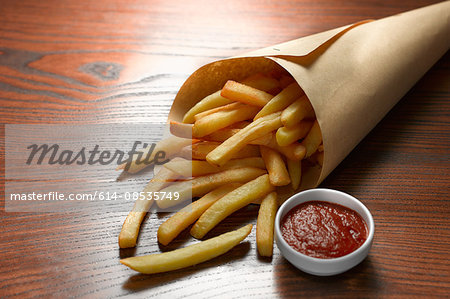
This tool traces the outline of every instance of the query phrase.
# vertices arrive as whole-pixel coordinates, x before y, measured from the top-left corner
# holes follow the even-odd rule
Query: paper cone
[[[254,73],[270,71],[281,67],[289,72],[303,89],[313,105],[323,135],[324,153],[323,168],[311,168],[303,175],[301,189],[313,188],[322,182],[326,177],[370,131],[399,100],[450,47],[450,0],[375,21],[365,21],[255,51],[236,57],[211,63],[202,67],[191,75],[181,88],[175,99],[168,119],[180,121],[187,110],[204,97],[222,88],[225,82],[230,79],[238,81]]]

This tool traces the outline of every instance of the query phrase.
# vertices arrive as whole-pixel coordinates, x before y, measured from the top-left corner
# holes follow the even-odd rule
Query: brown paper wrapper
[[[222,88],[225,82],[230,79],[238,81],[256,72],[268,72],[281,68],[289,72],[303,89],[312,103],[323,135],[324,153],[323,168],[311,168],[304,171],[300,190],[316,187],[351,151],[404,95],[450,47],[450,0],[375,21],[364,21],[251,52],[240,56],[211,63],[200,68],[190,76],[178,92],[169,115],[169,120],[181,121],[185,112],[204,97]]]

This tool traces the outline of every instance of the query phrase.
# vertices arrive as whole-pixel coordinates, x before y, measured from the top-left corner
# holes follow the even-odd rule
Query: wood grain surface
[[[450,293],[450,88],[450,58],[447,52],[320,186],[347,192],[360,199],[372,212],[376,226],[373,247],[367,259],[347,273],[331,277],[316,277],[301,272],[286,261],[275,246],[273,258],[268,259],[257,256],[254,230],[246,240],[223,256],[187,269],[155,275],[140,275],[119,263],[120,258],[164,251],[195,243],[186,230],[169,246],[157,245],[156,229],[170,214],[152,213],[145,219],[137,248],[119,250],[117,240],[120,228],[133,203],[109,203],[88,212],[46,213],[10,213],[0,210],[0,297],[76,297],[96,298],[129,296],[170,298],[301,297],[447,297]],[[370,18],[379,18],[438,2],[425,0],[321,1],[252,1],[100,0],[95,1],[43,0],[2,0],[0,7],[0,117],[2,138],[6,124],[66,123],[138,123],[150,120],[164,122],[176,92],[191,73],[205,63]],[[249,206],[233,214],[207,236],[214,236],[249,223],[256,223],[257,206]],[[4,203],[5,173],[4,137],[2,140],[1,162],[2,176],[2,203]]]

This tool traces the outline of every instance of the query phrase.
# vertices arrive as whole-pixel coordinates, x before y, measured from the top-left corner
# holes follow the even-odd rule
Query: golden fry
[[[284,126],[289,128],[294,126],[304,119],[307,118],[311,118],[316,117],[312,106],[309,100],[306,95],[303,95],[282,111],[281,120]]]
[[[193,137],[197,138],[202,137],[229,126],[235,123],[245,120],[250,119],[256,114],[259,109],[257,107],[241,104],[237,105],[239,106],[233,109],[220,111],[211,114],[199,119],[194,123],[193,130]]]
[[[262,107],[268,103],[272,99],[272,95],[263,91],[240,83],[231,80],[227,81],[222,90],[221,95],[222,96],[231,100],[236,101],[253,106]]]
[[[182,123],[174,121],[170,121],[170,131],[172,135],[183,138],[187,138],[192,139],[193,125],[191,124]]]
[[[275,218],[278,207],[277,198],[277,192],[272,192],[265,197],[262,201],[259,210],[257,221],[256,238],[257,248],[260,255],[270,257],[273,253],[274,226]]]
[[[303,94],[303,91],[297,83],[292,83],[271,99],[258,113],[254,118],[254,121],[262,117],[282,110],[289,106],[293,101]]]
[[[202,142],[194,144],[191,147],[191,153],[192,159],[206,159],[207,154],[219,146],[220,144],[216,142]]]
[[[281,127],[277,130],[276,137],[277,143],[281,146],[286,146],[291,144],[303,138],[307,135],[311,128],[314,122],[310,121],[301,121],[300,123],[293,127],[287,128],[289,127]]]
[[[317,163],[321,166],[323,166],[324,154],[323,150],[322,152],[318,152],[316,153],[317,157]]]
[[[176,213],[159,226],[157,234],[158,240],[162,245],[168,245],[174,238],[191,224],[195,222],[203,213],[207,209],[216,201],[228,193],[242,185],[238,183],[235,183],[222,186],[208,193],[196,201],[185,207]]]
[[[276,151],[270,148],[264,146],[260,146],[261,155],[265,163],[269,176],[270,183],[275,186],[283,186],[291,183],[288,171],[287,172],[286,166],[280,154]]]
[[[280,83],[274,78],[267,76],[264,75],[260,73],[251,76],[243,80],[241,83],[257,89],[260,90],[270,93],[275,90],[276,90],[280,87]]]
[[[219,130],[212,133],[202,138],[204,140],[216,142],[223,142],[232,136],[240,131],[240,129],[234,128],[225,128],[220,130]],[[253,140],[249,142],[249,144],[260,145],[265,145],[269,143],[272,137],[271,133],[266,135],[262,136]]]
[[[291,185],[293,189],[293,190],[297,190],[299,186],[300,185],[302,172],[301,171],[301,161],[296,161],[288,159],[287,161],[288,169],[291,181]]]
[[[132,210],[127,216],[123,224],[121,231],[119,235],[119,248],[125,248],[133,247],[136,245],[136,241],[139,234],[140,226],[143,219],[153,203],[153,199],[148,197],[144,200],[138,200],[136,201]],[[168,185],[174,180],[179,177],[179,175],[165,168],[161,168],[161,169],[155,176],[147,185],[143,190],[143,194],[147,194],[147,192],[155,192],[159,191]]]
[[[262,169],[251,167],[225,170],[221,172],[194,178],[192,180],[176,182],[161,190],[160,192],[167,192],[164,194],[173,194],[178,193],[179,196],[177,200],[166,198],[156,201],[157,205],[162,209],[174,206],[188,199],[204,195],[214,189],[226,184],[235,183],[245,183],[254,179],[266,173],[266,171]]]
[[[270,143],[266,145],[266,146],[278,151],[282,154],[287,158],[295,161],[299,161],[305,157],[306,151],[305,147],[301,144],[297,142],[295,142],[287,146],[282,146],[278,145],[278,144],[275,137],[273,137]]]
[[[201,215],[197,222],[194,225],[191,230],[191,235],[198,239],[202,238],[221,221],[234,212],[244,207],[253,201],[266,195],[274,190],[274,186],[270,185],[269,176],[265,174],[245,184],[226,195],[217,201]]]
[[[255,139],[263,136],[277,129],[281,126],[281,122],[280,118],[281,112],[277,112],[261,118],[253,122],[225,141],[215,149],[208,154],[206,158],[209,163],[216,165],[222,165],[232,158],[234,154],[238,153],[246,144]]]
[[[183,177],[196,177],[200,176],[219,172],[224,170],[231,169],[246,167],[254,167],[262,169],[265,169],[265,165],[263,159],[259,157],[251,157],[247,158],[243,158],[230,160],[225,164],[221,167],[209,164],[207,161],[193,160],[187,160],[180,158],[176,158],[163,165],[167,168]]]
[[[212,114],[217,112],[224,111],[228,111],[237,109],[241,107],[242,107],[242,103],[236,102],[235,102],[222,106],[217,107],[203,112],[199,113],[194,116],[195,120],[196,121],[204,117]]]
[[[206,160],[207,154],[217,147],[219,143],[211,142],[202,142],[194,145],[183,148],[177,155],[178,157],[182,157],[186,159]],[[238,152],[233,154],[231,158],[233,159],[253,157],[259,157],[260,155],[258,146],[249,144],[244,147]]]
[[[306,149],[306,153],[305,157],[308,158],[313,154],[315,153],[319,146],[322,142],[322,137],[320,128],[318,123],[317,120],[316,120],[308,134],[302,142],[302,144]]]
[[[196,104],[185,114],[182,122],[185,123],[194,123],[195,119],[194,118],[195,115],[204,111],[228,104],[233,102],[233,101],[223,97],[220,95],[221,91],[221,90],[218,91],[206,97]]]
[[[252,225],[250,224],[237,230],[223,234],[205,241],[179,249],[173,250],[173,251],[136,257],[132,257],[120,260],[121,263],[131,268],[132,269],[145,274],[150,274],[170,271],[179,269],[194,265],[211,259],[227,252],[246,238],[251,231]]]
[[[220,144],[216,142],[202,141],[183,148],[181,150],[177,155],[178,157],[182,157],[188,159],[195,159],[204,160],[206,159],[206,155],[218,146]]]

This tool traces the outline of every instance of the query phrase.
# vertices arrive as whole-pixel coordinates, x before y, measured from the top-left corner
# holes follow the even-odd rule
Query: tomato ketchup
[[[340,205],[321,201],[309,201],[296,206],[283,217],[281,224],[281,230],[284,240],[294,249],[303,254],[313,257],[327,259],[340,257],[348,254],[354,251],[364,243],[368,236],[368,229],[366,223],[358,213],[350,209]]]

